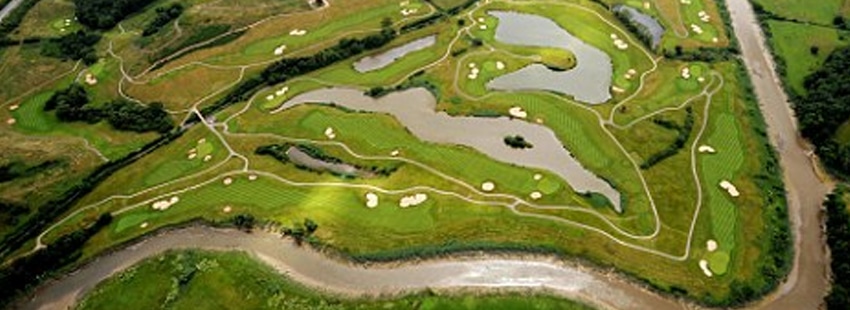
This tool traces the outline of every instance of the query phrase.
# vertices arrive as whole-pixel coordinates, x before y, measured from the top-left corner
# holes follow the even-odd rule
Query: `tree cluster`
[[[829,56],[821,68],[805,79],[804,85],[807,90],[807,95],[796,98],[794,108],[797,115],[803,136],[810,140],[817,148],[817,152],[827,166],[842,175],[847,176],[850,172],[850,145],[843,145],[834,140],[835,133],[841,125],[850,119],[850,77],[847,73],[847,69],[850,65],[850,48],[844,47],[836,50]]]
[[[73,0],[76,9],[75,14],[80,23],[94,29],[101,29],[106,30],[112,28],[127,17],[139,11],[149,4],[154,0]]]
[[[159,7],[155,9],[156,17],[149,23],[145,27],[143,31],[142,36],[149,36],[157,33],[165,26],[172,21],[178,18],[182,14],[184,10],[184,6],[179,3],[175,3],[170,6],[166,7]]]
[[[92,236],[111,223],[112,217],[109,213],[105,213],[90,227],[84,228],[62,236],[49,245],[0,268],[0,289],[4,292],[0,297],[0,306],[7,305],[20,294],[37,285],[48,276],[75,261],[81,256],[81,248]]]
[[[694,126],[695,121],[692,106],[686,107],[687,115],[683,125],[664,119],[659,118],[653,119],[654,123],[660,126],[668,129],[677,131],[678,133],[673,143],[663,150],[651,155],[645,162],[640,165],[641,169],[645,170],[650,168],[664,160],[677,154],[686,145]]]
[[[101,39],[101,35],[99,33],[82,30],[77,31],[57,38],[52,38],[44,42],[42,46],[42,54],[49,57],[58,58],[64,60],[81,60],[87,65],[94,64],[97,60],[97,56],[94,47]]]
[[[845,258],[850,257],[850,214],[848,214],[847,206],[842,198],[847,192],[847,188],[839,188],[833,193],[829,195],[824,205],[826,209],[827,217],[826,221],[827,237],[827,243],[830,248],[832,258],[831,267],[833,274],[833,285],[829,294],[826,299],[827,308],[831,310],[846,309],[850,309],[850,262]]]
[[[513,135],[515,136],[506,136],[503,140],[504,143],[512,148],[519,149],[523,149],[532,148],[533,146],[530,142],[526,141],[524,137],[517,135]]]
[[[21,161],[13,161],[3,165],[0,165],[0,183],[8,182],[16,179],[29,177],[38,174],[62,164],[64,163],[59,160],[48,160],[37,164],[31,165]]]
[[[65,122],[79,122],[95,123],[105,120],[114,128],[121,131],[146,132],[153,131],[163,133],[167,132],[173,128],[173,122],[170,116],[164,109],[162,104],[157,102],[147,106],[122,99],[117,99],[99,107],[91,105],[86,90],[80,85],[75,83],[64,90],[56,92],[47,102],[44,107],[45,111],[56,111],[56,115],[59,120]]]
[[[296,242],[296,244],[301,245],[304,241],[308,241],[313,234],[318,228],[318,224],[307,217],[301,225],[297,225],[293,228],[284,228],[282,231],[282,235],[292,237]]]

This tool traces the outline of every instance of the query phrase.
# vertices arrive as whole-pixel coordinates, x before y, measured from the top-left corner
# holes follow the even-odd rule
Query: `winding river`
[[[536,15],[513,12],[495,11],[488,13],[500,20],[495,33],[496,40],[507,44],[529,46],[561,48],[572,52],[576,59],[576,66],[570,70],[562,71],[554,71],[541,64],[533,64],[511,73],[495,78],[486,85],[489,89],[514,91],[523,90],[546,90],[573,96],[578,101],[593,104],[602,104],[611,98],[610,90],[612,81],[613,67],[610,57],[604,52],[586,43],[572,35],[550,19]]]
[[[594,192],[602,194],[611,201],[617,212],[623,212],[620,208],[620,194],[608,183],[584,168],[565,148],[552,130],[542,125],[507,118],[453,117],[444,112],[436,112],[436,98],[424,88],[418,88],[392,93],[379,99],[375,99],[365,95],[362,90],[342,88],[325,88],[299,95],[286,102],[272,113],[277,113],[295,106],[307,103],[332,103],[354,110],[391,114],[418,138],[429,142],[469,146],[497,160],[522,166],[544,169],[557,174],[565,180],[578,192]],[[528,149],[514,149],[504,144],[504,137],[515,135],[521,135],[535,147]]]
[[[348,265],[282,241],[275,236],[260,233],[249,235],[240,232],[216,230],[208,228],[189,228],[164,233],[113,253],[106,254],[75,272],[39,288],[33,299],[25,301],[20,306],[26,309],[63,309],[73,305],[76,298],[110,275],[143,259],[170,249],[201,248],[223,250],[242,250],[252,253],[281,271],[306,284],[341,293],[367,292],[371,294],[394,293],[422,288],[501,287],[547,288],[556,293],[605,308],[628,309],[685,309],[684,305],[595,271],[563,265],[553,260],[541,260],[489,258],[431,261],[398,267],[368,267]],[[751,307],[758,309],[818,309],[828,288],[827,275],[828,260],[820,227],[820,205],[831,185],[819,178],[809,157],[807,146],[799,140],[793,116],[773,70],[773,60],[765,48],[762,34],[748,0],[727,0],[736,34],[741,44],[743,58],[754,84],[768,127],[771,142],[778,147],[787,188],[797,256],[789,280],[762,302]]]

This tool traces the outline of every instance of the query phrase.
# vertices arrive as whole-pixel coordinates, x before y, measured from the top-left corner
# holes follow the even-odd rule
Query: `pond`
[[[271,113],[277,113],[301,104],[310,103],[332,103],[352,110],[391,114],[419,139],[429,142],[468,146],[498,161],[522,166],[547,170],[557,174],[566,181],[578,192],[596,192],[606,197],[620,213],[620,194],[608,183],[584,168],[564,147],[553,131],[546,126],[508,118],[453,117],[444,112],[436,112],[436,98],[424,88],[416,88],[390,94],[379,99],[366,96],[361,90],[344,88],[325,88],[296,96]],[[504,137],[519,135],[532,144],[533,148],[523,149],[514,149],[504,143]]]
[[[317,171],[327,171],[338,175],[351,176],[364,176],[368,173],[361,172],[357,167],[343,163],[332,163],[311,157],[310,155],[301,150],[297,147],[290,147],[286,153],[290,160],[297,165],[302,165]]]
[[[617,5],[612,8],[616,12],[626,12],[628,18],[634,23],[647,31],[651,40],[651,46],[653,49],[657,48],[665,31],[662,25],[655,19],[652,16],[645,14],[638,10],[632,7],[624,5]]]
[[[559,48],[571,51],[576,56],[576,65],[573,69],[565,71],[554,71],[541,64],[533,64],[514,72],[498,77],[487,84],[488,89],[513,91],[522,90],[544,90],[556,92],[572,96],[577,100],[585,103],[594,104],[604,103],[611,98],[610,90],[613,71],[612,62],[609,56],[602,51],[578,39],[562,28],[550,19],[541,16],[514,12],[498,11],[488,13],[499,20],[495,35],[496,40],[508,44],[527,46]]]
[[[354,63],[355,70],[361,73],[364,73],[381,69],[388,66],[399,59],[410,53],[428,48],[436,44],[436,35],[432,35],[408,43],[398,47],[389,50],[383,53],[373,56],[367,56]]]

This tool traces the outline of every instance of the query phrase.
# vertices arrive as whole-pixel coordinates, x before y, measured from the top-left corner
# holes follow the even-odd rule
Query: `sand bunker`
[[[87,73],[85,76],[85,83],[89,85],[96,85],[98,82],[97,78],[93,75],[91,73]]]
[[[418,9],[402,9],[401,12],[402,15],[406,17],[407,16],[414,14],[418,12]]]
[[[271,95],[266,96],[266,100],[269,101],[270,101],[274,100],[275,96],[273,94],[269,94]]]
[[[487,25],[480,25],[479,28],[480,30],[484,30],[488,29]]]
[[[690,69],[689,67],[686,67],[682,69],[681,73],[681,77],[686,80],[691,78],[691,74]]]
[[[621,88],[616,86],[612,86],[611,88],[612,92],[619,93],[624,93],[625,91],[625,90]]]
[[[528,116],[526,111],[525,111],[520,107],[513,107],[509,109],[509,114],[514,117],[519,118],[525,118]]]
[[[738,197],[741,195],[740,194],[736,187],[730,182],[726,180],[724,180],[720,182],[720,187],[724,189],[728,192],[730,196],[734,197]]]
[[[289,34],[293,36],[303,36],[307,34],[307,31],[302,29],[294,29],[290,31]]]
[[[212,155],[206,155],[203,159],[204,162],[208,162],[212,159]]]
[[[714,240],[708,240],[706,244],[706,247],[709,252],[713,252],[717,250],[718,246],[717,242]]]
[[[682,4],[689,5],[691,4],[691,0],[680,0],[681,5]]]
[[[475,63],[470,63],[469,66],[471,69],[471,70],[467,77],[471,80],[473,80],[477,79],[478,75],[480,72],[480,70]]]
[[[14,125],[16,123],[16,119],[14,118],[10,118],[5,122],[9,125]]]
[[[179,202],[179,197],[175,196],[167,200],[163,200],[157,201],[152,204],[152,208],[155,210],[164,211],[166,210],[175,204]]]
[[[699,13],[698,11],[698,17],[699,17],[701,21],[708,23],[710,21],[711,17],[704,11],[700,11]]]
[[[250,175],[249,175],[248,179],[249,181],[253,181],[257,180],[258,176],[257,178],[257,175],[252,175],[254,174]]]
[[[540,174],[535,174],[533,177],[533,179],[537,181],[542,180],[543,176]]]
[[[223,184],[227,186],[228,185],[232,184],[233,180],[233,179],[228,177],[223,180]]]
[[[706,145],[701,145],[700,147],[699,145],[698,151],[701,153],[708,153],[712,154],[716,153],[716,151],[713,147]]]
[[[19,107],[19,105],[15,104],[17,105],[12,105],[8,107],[9,111],[14,111],[18,109]]]
[[[288,87],[285,86],[280,89],[276,91],[275,92],[275,96],[284,96],[289,91],[289,87]]]
[[[230,213],[232,211],[232,207],[230,206],[225,206],[222,211],[225,213]]]
[[[713,37],[712,40],[713,43],[718,43],[719,41],[720,40],[716,37]]]
[[[700,84],[701,83],[705,82],[705,78],[704,77],[701,77],[697,78],[697,80]]]
[[[534,192],[533,192],[529,195],[531,199],[536,200],[542,198],[542,193],[536,191]]]
[[[495,188],[495,184],[492,182],[488,181],[483,183],[482,183],[481,187],[483,191],[490,192],[494,190]]]
[[[396,149],[397,150],[393,150],[390,154],[391,156],[395,157],[399,155],[400,153],[400,151]]]
[[[483,17],[479,17],[477,20],[478,22],[483,23],[485,22],[485,19]]]
[[[190,160],[192,160],[196,158],[197,157],[197,153],[189,153],[187,157]]]
[[[626,42],[619,38],[617,34],[612,33],[610,36],[611,40],[612,38],[613,43],[618,49],[623,50],[627,49],[629,46]]]
[[[370,192],[365,195],[366,199],[366,206],[369,208],[374,208],[378,206],[379,202],[379,197],[374,193]]]
[[[704,32],[702,28],[699,26],[695,24],[691,24],[690,26],[692,31],[698,34],[699,35],[703,33]]]
[[[497,70],[503,70],[507,67],[506,66],[503,62],[499,61],[498,62],[497,60],[496,65]]]
[[[405,208],[415,206],[417,206],[426,201],[427,201],[428,197],[427,194],[421,193],[419,193],[414,195],[402,197],[400,201],[399,200],[399,205],[401,208]]]
[[[711,277],[714,275],[708,267],[708,261],[703,259],[699,261],[699,265],[702,270],[707,277]]]
[[[331,140],[336,138],[336,135],[335,130],[331,127],[327,127],[325,131],[324,130],[324,134],[328,139],[332,139]]]
[[[149,225],[149,223],[148,222],[144,222],[140,225],[140,229],[141,228],[143,229],[148,227]]]
[[[283,54],[287,47],[286,45],[281,45],[274,49],[274,55],[278,56]]]

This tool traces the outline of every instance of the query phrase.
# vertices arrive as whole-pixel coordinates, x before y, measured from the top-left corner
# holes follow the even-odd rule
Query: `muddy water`
[[[610,57],[602,51],[588,44],[573,36],[550,19],[536,15],[511,12],[494,11],[489,13],[500,20],[495,35],[496,40],[508,44],[528,46],[562,48],[570,51],[576,56],[576,65],[573,69],[565,71],[553,71],[540,64],[533,64],[514,72],[498,77],[487,84],[488,88],[498,90],[548,90],[572,96],[579,101],[592,104],[604,103],[611,98],[610,91],[613,69]]]
[[[651,16],[643,13],[637,9],[626,5],[617,5],[612,8],[616,11],[624,11],[628,12],[629,19],[633,22],[642,25],[649,32],[651,39],[651,46],[654,50],[659,44],[665,31],[661,24]]]
[[[310,168],[321,171],[329,171],[338,174],[352,176],[363,174],[354,166],[342,163],[330,163],[312,157],[296,147],[292,147],[287,150],[286,154],[293,163],[303,165]]]
[[[768,125],[768,130],[772,144],[776,146],[781,158],[789,206],[789,211],[795,238],[795,264],[787,282],[782,285],[778,291],[756,307],[762,309],[816,309],[822,302],[828,286],[827,277],[828,260],[824,244],[824,237],[820,227],[820,207],[825,196],[831,189],[831,185],[822,181],[816,173],[811,159],[807,155],[810,148],[803,143],[798,133],[794,116],[774,70],[774,63],[772,57],[765,47],[763,35],[758,25],[753,9],[747,0],[727,0],[735,31],[741,46],[742,54],[760,102],[762,112]]]
[[[388,66],[399,59],[410,53],[428,48],[432,46],[436,43],[436,35],[425,37],[392,49],[378,55],[365,57],[354,63],[354,67],[358,72],[363,73],[381,69]]]
[[[390,94],[377,100],[365,95],[359,89],[329,88],[309,92],[295,97],[278,108],[274,113],[305,103],[333,103],[350,109],[380,113],[386,113],[392,115],[422,141],[469,146],[497,160],[522,166],[549,170],[565,179],[577,192],[597,192],[608,198],[619,212],[620,194],[606,182],[581,166],[563,146],[552,130],[544,126],[507,118],[452,117],[443,112],[436,112],[436,98],[423,87]],[[503,138],[510,135],[521,135],[535,147],[528,149],[515,149],[505,145]],[[343,131],[337,135],[346,135]]]
[[[427,288],[444,289],[465,287],[482,288],[514,288],[519,289],[544,288],[563,296],[584,301],[606,309],[670,309],[678,306],[674,303],[630,285],[581,268],[564,265],[548,260],[472,258],[455,261],[432,261],[396,267],[378,266],[363,267],[339,262],[280,238],[276,235],[261,232],[249,234],[233,230],[220,230],[209,228],[195,227],[166,232],[120,251],[105,255],[75,272],[38,289],[34,298],[20,304],[22,309],[65,309],[74,305],[77,300],[106,278],[146,258],[174,249],[236,250],[248,252],[281,272],[304,284],[334,293],[372,296],[419,291]]]

